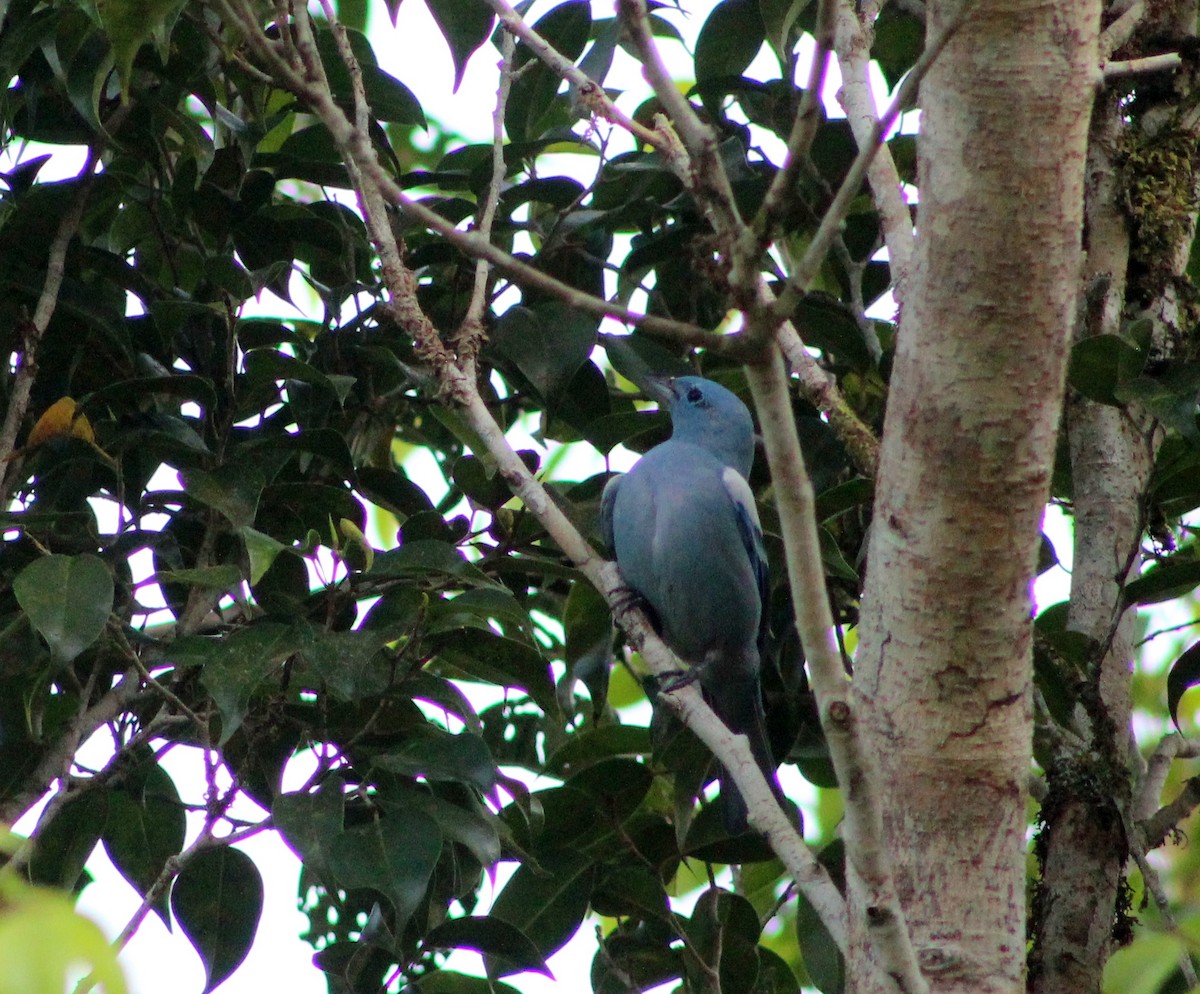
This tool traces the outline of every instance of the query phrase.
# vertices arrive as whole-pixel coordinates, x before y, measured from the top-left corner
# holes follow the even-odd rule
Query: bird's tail
[[[732,732],[746,736],[755,760],[776,797],[782,805],[784,796],[775,774],[776,766],[767,737],[758,674],[750,676],[724,674],[723,680],[717,672],[707,672],[702,680],[706,698],[716,714]],[[747,807],[743,797],[726,770],[722,767],[719,772],[721,813],[724,826],[732,836],[747,831]]]

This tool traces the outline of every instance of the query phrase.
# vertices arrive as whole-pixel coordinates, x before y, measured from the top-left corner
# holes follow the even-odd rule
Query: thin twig
[[[818,129],[823,119],[823,94],[834,38],[839,0],[820,0],[816,22],[815,40],[816,44],[807,84],[788,138],[786,154],[780,168],[774,175],[757,213],[743,239],[751,240],[745,249],[760,254],[771,241],[788,204],[795,195],[795,186],[801,169],[807,160]]]
[[[779,295],[775,305],[776,315],[789,316],[800,299],[807,291],[824,261],[833,240],[862,184],[868,169],[884,138],[903,112],[913,103],[922,80],[973,8],[973,4],[966,4],[947,24],[935,39],[928,43],[925,50],[897,89],[892,101],[871,130],[871,138],[860,150],[823,218],[807,250],[791,275],[785,288]]]
[[[869,76],[870,52],[867,24],[847,1],[838,8],[837,53],[844,81],[839,96],[860,151],[875,142],[876,153],[869,163],[866,174],[879,215],[892,273],[892,291],[898,305],[902,304],[912,263],[915,239],[912,219],[895,163],[888,145],[877,137],[878,112]]]
[[[1099,53],[1102,65],[1110,58],[1112,54],[1125,45],[1132,37],[1134,31],[1145,15],[1146,9],[1144,0],[1134,0],[1102,33],[1099,40]]]
[[[593,113],[624,129],[644,143],[657,148],[662,140],[658,134],[630,118],[611,101],[601,85],[591,79],[570,60],[565,57],[528,24],[505,0],[486,0],[511,34],[520,38],[543,63],[574,87],[582,103]]]
[[[43,796],[52,783],[68,770],[80,744],[96,730],[122,714],[141,690],[140,677],[136,669],[131,667],[106,694],[68,723],[56,742],[50,746],[32,772],[24,778],[24,784],[20,790],[0,803],[0,823],[11,824],[35,802]]]
[[[502,31],[500,77],[493,117],[492,172],[489,184],[482,203],[477,212],[476,226],[480,237],[490,242],[502,184],[506,171],[504,152],[504,127],[505,109],[511,88],[515,39],[510,31]],[[484,258],[476,259],[472,295],[456,338],[456,350],[465,373],[473,379],[476,373],[477,355],[484,338],[483,318],[489,284],[490,265]]]
[[[1184,979],[1187,991],[1195,990],[1200,983],[1193,965],[1189,948],[1190,944],[1181,931],[1158,873],[1146,857],[1143,843],[1136,839],[1130,839],[1130,845],[1132,854],[1141,872],[1146,887],[1152,895],[1157,909],[1168,931],[1183,941],[1178,957],[1179,970]]]
[[[1183,66],[1182,56],[1176,52],[1170,52],[1128,60],[1106,62],[1102,64],[1102,73],[1106,80],[1123,77],[1160,72],[1176,71]]]
[[[733,290],[750,287],[757,274],[757,253],[753,253],[753,271],[749,253],[739,249],[739,237],[745,226],[740,216],[727,171],[718,151],[718,141],[712,129],[701,120],[695,109],[679,90],[663,62],[650,30],[646,0],[617,0],[618,15],[628,32],[642,64],[644,74],[688,153],[685,167],[677,154],[669,157],[677,174],[697,199],[723,246],[723,253],[730,268],[729,281]],[[747,302],[753,308],[754,295],[750,295]]]
[[[80,175],[82,179],[71,205],[62,218],[49,249],[43,286],[31,320],[22,324],[23,339],[20,360],[17,367],[3,424],[0,430],[0,504],[5,504],[13,483],[14,469],[8,462],[15,448],[16,438],[27,409],[34,380],[36,376],[38,348],[54,314],[65,275],[67,250],[80,225],[91,189],[100,154],[97,146],[92,146]]]

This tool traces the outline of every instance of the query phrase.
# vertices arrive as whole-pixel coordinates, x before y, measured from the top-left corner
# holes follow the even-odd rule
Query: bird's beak
[[[647,395],[665,407],[674,399],[674,377],[653,375],[646,377],[643,385]]]

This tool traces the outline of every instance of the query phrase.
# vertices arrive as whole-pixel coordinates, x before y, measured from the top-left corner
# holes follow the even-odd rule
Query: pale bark
[[[1025,968],[1025,784],[1031,763],[1030,585],[1053,457],[1079,273],[1085,151],[1097,56],[1099,5],[1091,0],[1047,4],[1016,0],[983,0],[974,7],[923,83],[917,249],[901,326],[882,447],[854,694],[883,773],[885,827],[914,944],[932,991],[1023,991]],[[852,934],[851,976],[857,990],[871,989],[861,934]],[[961,5],[942,2],[928,6],[928,36],[957,15]],[[852,928],[868,913],[851,864]]]
[[[1140,498],[1151,466],[1146,447],[1130,412],[1074,398],[1067,411],[1075,511],[1075,545],[1068,627],[1091,636],[1103,655],[1096,662],[1096,682],[1083,721],[1091,730],[1093,740],[1077,756],[1058,756],[1048,772],[1049,793],[1042,810],[1043,826],[1039,842],[1042,875],[1033,911],[1035,934],[1029,986],[1034,994],[1098,991],[1105,962],[1112,949],[1119,884],[1129,847],[1120,805],[1128,810],[1129,790],[1122,739],[1130,721],[1129,674],[1132,612],[1122,617],[1120,599],[1125,578],[1136,571],[1138,542],[1141,531]],[[1129,243],[1128,226],[1117,205],[1119,198],[1112,157],[1122,123],[1115,99],[1104,99],[1097,105],[1088,165],[1088,262],[1084,280],[1088,305],[1084,334],[1118,334],[1124,306]]]

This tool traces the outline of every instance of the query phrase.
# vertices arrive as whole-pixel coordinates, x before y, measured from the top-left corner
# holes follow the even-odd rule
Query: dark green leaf
[[[1114,405],[1119,403],[1114,395],[1116,388],[1140,373],[1145,360],[1145,354],[1120,337],[1113,335],[1098,335],[1081,340],[1072,348],[1068,370],[1068,381],[1073,388],[1089,399],[1099,403]]]
[[[110,791],[109,815],[103,834],[104,850],[123,876],[144,898],[162,873],[168,860],[182,851],[185,841],[186,815],[173,780],[158,764],[146,759],[115,789]],[[151,907],[169,928],[167,893],[164,889]]]
[[[1127,585],[1124,591],[1124,601],[1126,605],[1142,605],[1159,603],[1179,597],[1195,589],[1200,583],[1200,561],[1184,554],[1166,560],[1160,564],[1149,569]]]
[[[502,919],[492,917],[463,917],[446,922],[431,931],[424,939],[425,946],[435,948],[468,948],[481,953],[498,963],[506,964],[499,972],[503,974],[530,971],[553,977],[545,961],[533,943],[517,928]]]
[[[595,871],[591,858],[579,852],[565,851],[541,855],[538,868],[522,863],[498,896],[491,910],[492,917],[508,922],[531,940],[543,958],[548,957],[560,948],[577,931],[587,912]],[[484,960],[490,977],[507,975],[517,970],[510,962],[488,958]]]
[[[714,8],[702,27],[696,42],[695,63],[696,83],[702,83],[715,78],[740,76],[755,58],[765,39],[765,30],[759,7],[759,0],[724,0]]]
[[[223,515],[236,529],[253,525],[261,493],[266,481],[263,471],[256,465],[236,465],[228,464],[210,472],[195,469],[185,470],[182,475],[186,492]]]
[[[910,13],[894,5],[886,5],[874,22],[874,42],[871,52],[872,58],[879,64],[889,88],[894,88],[903,76],[913,65],[919,57],[924,47],[924,25]]]
[[[467,783],[486,793],[494,788],[497,774],[496,765],[487,746],[480,737],[464,732],[457,734],[442,733],[430,726],[428,734],[405,742],[399,747],[373,757],[372,764],[387,771],[408,776],[421,776],[434,781],[446,780]]]
[[[333,841],[330,853],[330,867],[340,886],[347,888],[369,888],[386,897],[392,904],[400,928],[407,921],[422,899],[442,848],[442,835],[435,821],[420,811],[395,811],[345,831]]]
[[[566,644],[565,649],[567,669],[563,682],[563,695],[572,695],[575,681],[583,682],[591,696],[593,714],[598,713],[604,709],[613,654],[614,625],[608,604],[589,582],[573,584],[564,609],[563,620]]]
[[[588,357],[596,342],[597,323],[595,318],[566,304],[546,303],[532,309],[522,306],[511,307],[499,320],[492,336],[492,343],[502,355],[514,364],[544,399],[552,402],[556,400]]]
[[[85,866],[102,834],[109,813],[109,795],[107,791],[91,789],[69,798],[58,809],[48,823],[38,825],[28,866],[28,876],[32,882],[71,891],[77,888],[85,872]]]
[[[454,89],[456,93],[461,84],[469,57],[487,40],[491,32],[494,19],[494,13],[484,0],[426,0],[429,10],[449,46],[455,67]]]
[[[290,626],[274,622],[262,622],[251,627],[240,629],[228,637],[205,646],[205,663],[201,675],[201,681],[212,697],[220,712],[222,720],[220,743],[224,744],[242,722],[255,691],[285,660],[303,646],[305,641],[297,631]]]
[[[840,994],[845,988],[845,965],[841,954],[822,921],[801,893],[797,898],[796,925],[797,935],[805,967],[812,982],[824,994]],[[829,871],[835,883],[844,888],[843,877],[844,849],[840,839],[828,845],[820,854],[819,860]]]
[[[176,919],[201,958],[206,973],[205,994],[224,982],[244,960],[253,943],[262,910],[263,888],[261,875],[251,859],[241,851],[228,846],[202,851],[187,862],[174,883],[171,894],[171,907]]]
[[[325,781],[312,793],[279,794],[271,807],[275,827],[308,868],[318,874],[328,887],[334,884],[330,862],[333,845],[343,832],[344,784],[336,777]]]
[[[1167,680],[1168,710],[1174,724],[1179,728],[1177,712],[1178,705],[1185,691],[1200,683],[1200,642],[1195,642],[1170,666]]]
[[[112,576],[102,560],[90,553],[74,556],[51,555],[30,562],[12,581],[14,596],[34,626],[47,642],[56,660],[63,663],[70,661],[95,642],[104,630],[113,607],[114,585]]]

